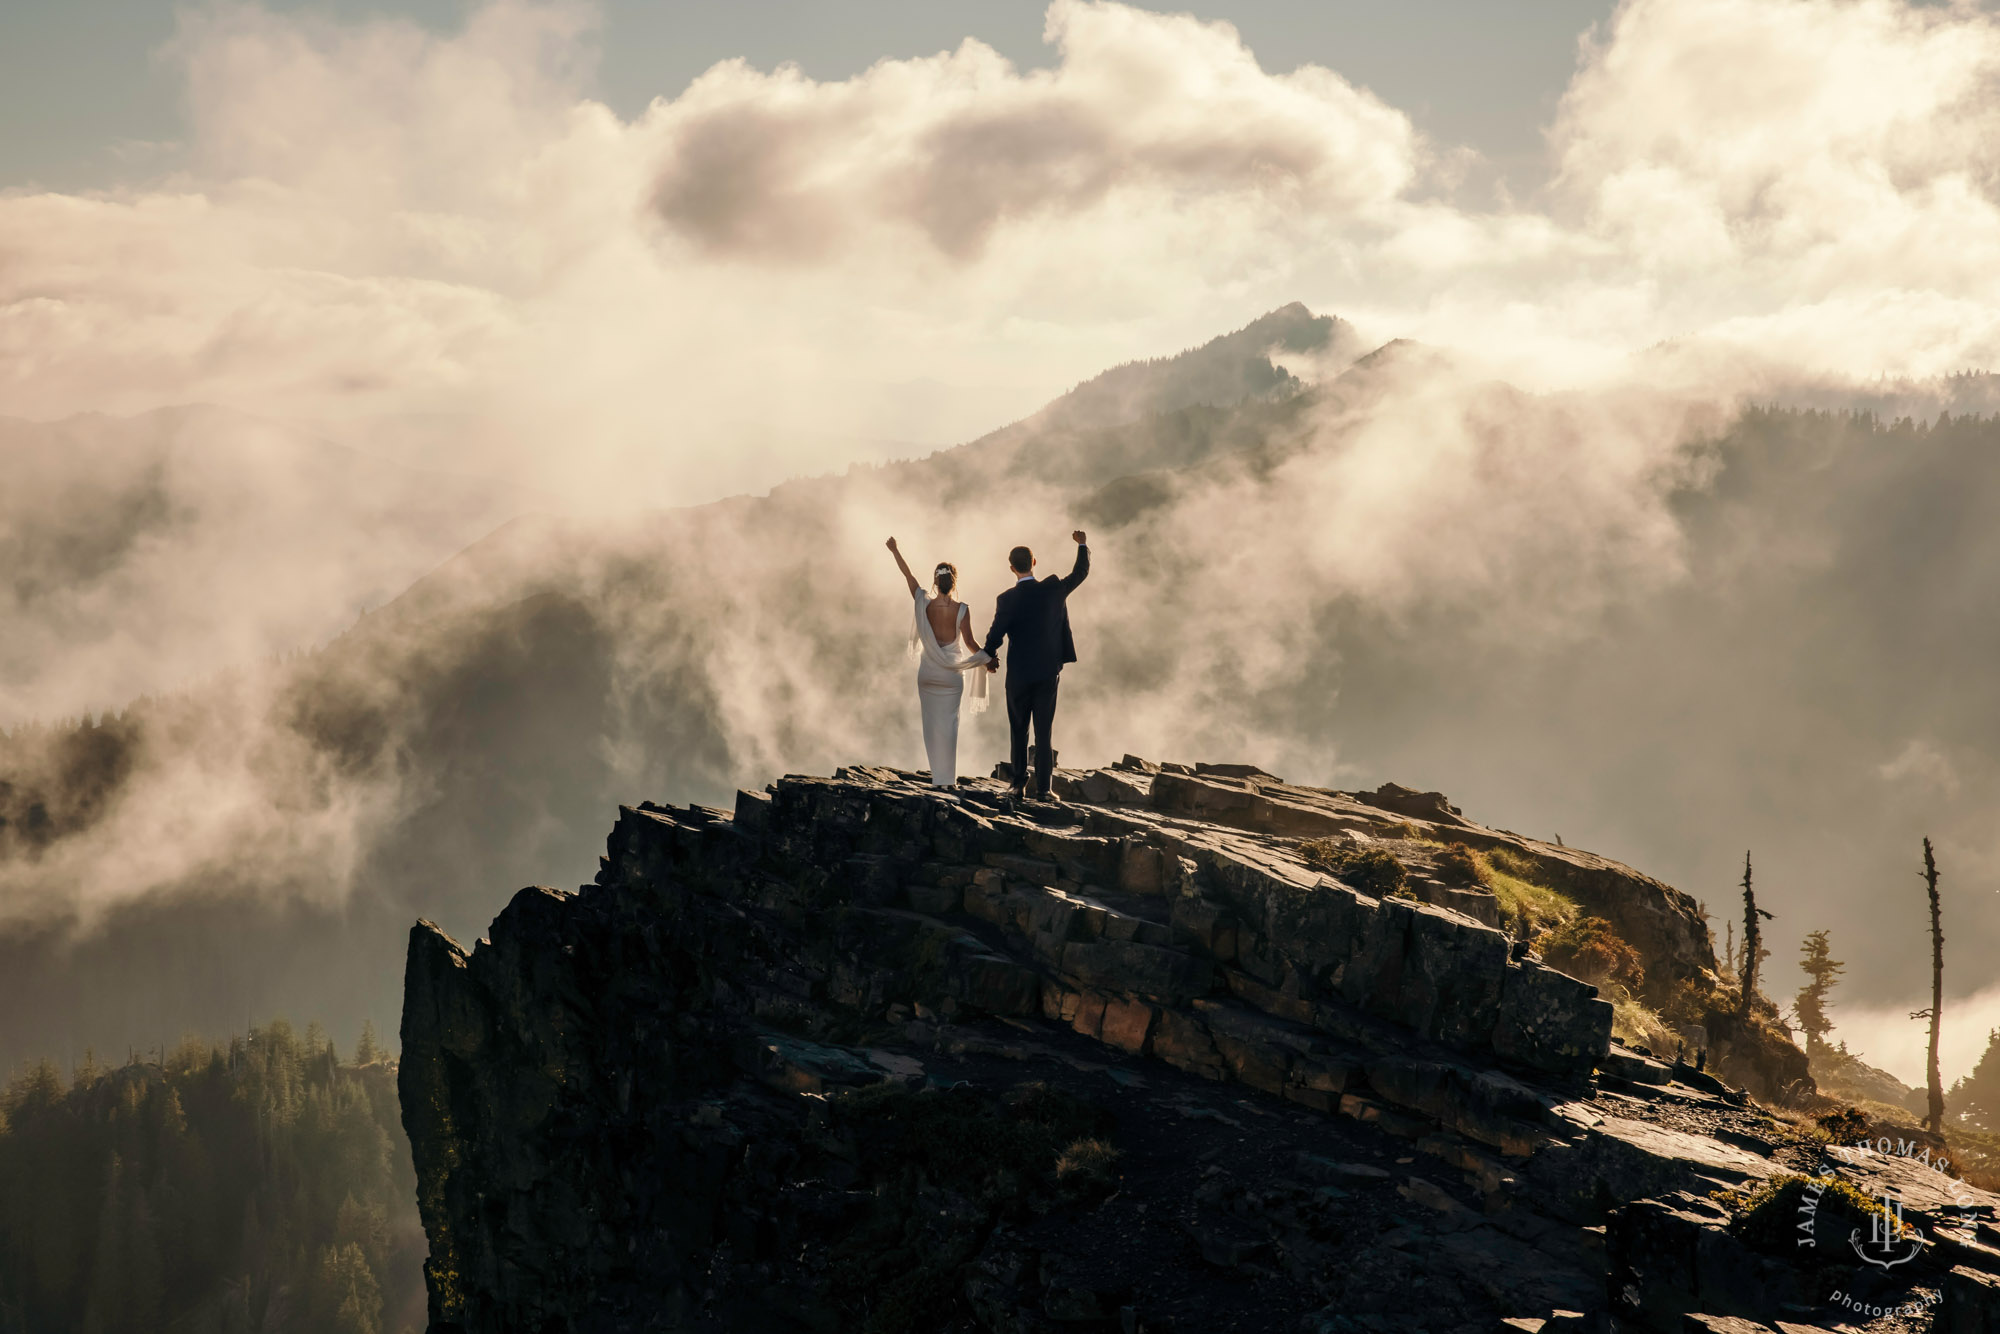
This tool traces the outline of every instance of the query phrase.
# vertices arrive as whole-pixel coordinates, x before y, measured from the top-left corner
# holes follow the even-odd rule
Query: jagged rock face
[[[1172,773],[1137,765],[1059,777],[1070,806],[1013,814],[990,782],[941,796],[889,770],[858,769],[739,795],[736,810],[623,808],[596,883],[577,893],[524,889],[470,954],[422,922],[410,938],[400,1080],[431,1254],[427,1270],[435,1334],[536,1330],[1297,1330],[1489,1328],[1498,1317],[1608,1310],[1601,1229],[1621,1200],[1767,1178],[1787,1152],[1783,1135],[1712,1079],[1611,1047],[1608,1008],[1585,983],[1523,960],[1493,928],[1437,905],[1368,896],[1299,862],[1292,839],[1408,818],[1241,769]]]
[[[1657,1005],[1665,1002],[1679,982],[1711,979],[1716,966],[1712,942],[1698,904],[1686,894],[1619,863],[1582,851],[1480,826],[1468,820],[1439,793],[1421,793],[1390,783],[1370,793],[1350,795],[1290,784],[1245,766],[1199,765],[1187,773],[1166,772],[1152,779],[1151,802],[1159,809],[1282,837],[1315,838],[1354,831],[1379,836],[1385,827],[1404,824],[1415,838],[1462,844],[1479,852],[1503,849],[1533,866],[1538,880],[1573,897],[1586,913],[1606,919],[1648,964],[1642,994]]]

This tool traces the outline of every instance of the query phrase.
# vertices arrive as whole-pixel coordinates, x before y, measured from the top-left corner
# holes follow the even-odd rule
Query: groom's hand
[[[1081,530],[1077,530],[1072,532],[1072,538],[1078,545],[1086,545],[1086,534]]]
[[[989,660],[986,669],[990,674],[999,671],[999,662],[997,658]]]

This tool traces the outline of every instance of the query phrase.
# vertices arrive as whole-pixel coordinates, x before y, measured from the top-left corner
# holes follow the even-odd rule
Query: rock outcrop
[[[1966,1329],[1989,1329],[2000,1259],[1979,1229],[1990,1199],[1906,1161],[1828,1164],[1820,1144],[1707,1075],[1612,1044],[1610,1007],[1586,984],[1526,957],[1475,911],[1366,893],[1299,860],[1302,837],[1418,848],[1412,836],[1513,850],[1696,970],[1709,947],[1686,897],[1612,862],[1473,825],[1446,804],[1380,803],[1287,784],[1245,766],[1158,766],[1134,761],[1058,777],[1066,805],[1010,810],[990,780],[938,794],[899,772],[863,767],[739,794],[735,810],[622,808],[595,885],[521,891],[470,953],[424,922],[411,933],[402,1039],[401,1092],[421,1189],[433,1334],[582,1330],[1453,1330],[1623,1327],[1679,1331],[1690,1317],[1848,1321],[1818,1289],[1831,1273],[1864,1305],[1940,1299]],[[1790,1170],[1915,1191],[1929,1244],[1915,1265],[1880,1279],[1758,1251],[1718,1191],[1753,1192]],[[1469,893],[1417,876],[1418,892]]]
[[[1293,785],[1242,765],[1197,765],[1188,773],[1165,772],[1153,779],[1150,803],[1163,812],[1192,816],[1272,836],[1295,838],[1346,836],[1376,841],[1398,851],[1427,844],[1458,844],[1478,852],[1504,851],[1531,868],[1536,880],[1573,898],[1584,911],[1606,919],[1648,963],[1644,992],[1663,1001],[1681,981],[1712,981],[1717,961],[1699,906],[1690,896],[1621,864],[1583,851],[1471,823],[1439,793],[1419,793],[1392,783],[1368,793],[1349,794]],[[1085,778],[1076,781],[1110,802],[1120,799],[1115,787]],[[1462,911],[1469,905],[1449,902]]]

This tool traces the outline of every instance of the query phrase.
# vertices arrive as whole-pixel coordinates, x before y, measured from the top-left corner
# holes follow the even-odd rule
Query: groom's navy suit
[[[1002,639],[1008,639],[1006,694],[1010,728],[1012,781],[1016,787],[1025,786],[1028,765],[1027,742],[1031,721],[1035,735],[1035,786],[1039,795],[1049,794],[1055,760],[1050,738],[1062,667],[1077,660],[1067,610],[1067,597],[1089,574],[1088,546],[1079,543],[1074,567],[1068,576],[1050,576],[1038,581],[1026,576],[999,597],[984,649],[997,660]]]

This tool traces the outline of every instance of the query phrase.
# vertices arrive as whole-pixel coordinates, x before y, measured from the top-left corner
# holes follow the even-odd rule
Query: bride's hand
[[[886,542],[886,548],[895,553],[898,550],[897,541],[892,535]]]

